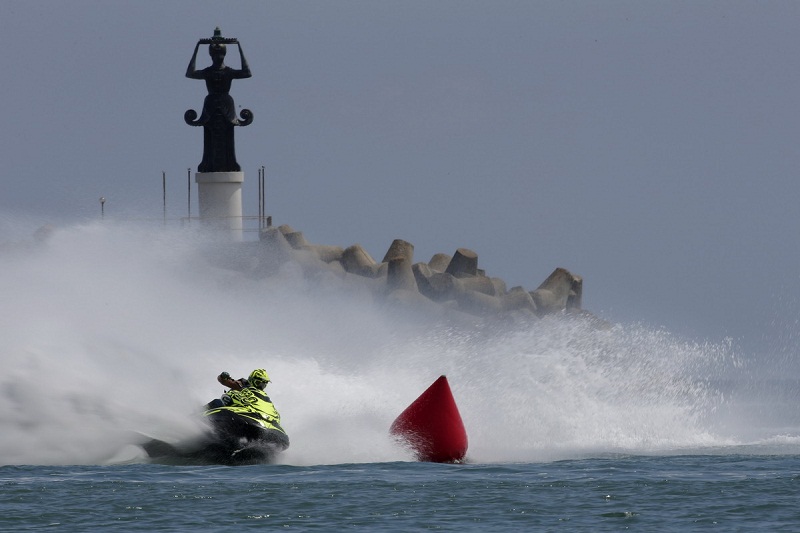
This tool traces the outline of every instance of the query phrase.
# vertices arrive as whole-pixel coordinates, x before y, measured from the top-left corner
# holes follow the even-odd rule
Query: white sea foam
[[[732,410],[716,380],[738,365],[730,345],[686,342],[644,326],[617,326],[602,331],[581,320],[545,319],[532,326],[430,327],[387,310],[357,286],[333,276],[306,277],[297,265],[285,264],[267,279],[234,247],[223,247],[195,232],[107,222],[62,226],[41,243],[22,236],[0,249],[0,312],[2,316],[0,395],[0,464],[60,464],[104,462],[117,455],[134,430],[172,440],[198,430],[193,417],[201,405],[223,392],[214,377],[223,369],[241,377],[257,366],[267,368],[274,382],[268,388],[293,442],[281,460],[292,465],[409,460],[411,456],[387,435],[394,418],[440,375],[446,373],[468,431],[471,461],[538,461],[609,452],[646,453],[738,443],[730,424],[719,432],[718,412]]]

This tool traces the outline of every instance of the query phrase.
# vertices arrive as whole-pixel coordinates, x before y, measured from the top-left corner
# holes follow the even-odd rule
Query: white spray
[[[224,392],[214,377],[224,370],[243,377],[254,368],[266,367],[273,381],[267,388],[291,437],[291,445],[280,461],[297,465],[410,460],[409,453],[390,439],[388,429],[395,417],[441,374],[447,375],[470,437],[470,461],[535,461],[614,451],[651,452],[727,444],[731,440],[713,435],[709,419],[725,400],[708,381],[734,361],[727,346],[679,342],[663,332],[637,327],[598,329],[583,321],[548,319],[529,327],[485,327],[472,330],[427,326],[387,310],[356,284],[332,275],[308,279],[296,264],[284,264],[269,278],[248,269],[246,257],[234,270],[214,242],[194,232],[106,222],[57,227],[45,241],[9,242],[0,249],[0,313],[2,320],[0,394],[0,464],[64,464],[105,462],[130,440],[133,431],[168,439],[182,437],[197,429],[193,416],[206,402]]]

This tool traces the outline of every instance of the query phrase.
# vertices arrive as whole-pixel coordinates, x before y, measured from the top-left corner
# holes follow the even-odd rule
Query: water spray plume
[[[108,462],[129,440],[130,432],[146,433],[167,440],[197,431],[193,418],[204,404],[224,391],[215,378],[223,369],[240,378],[255,368],[266,368],[272,381],[267,387],[293,443],[280,460],[293,465],[415,460],[414,454],[390,436],[387,429],[413,398],[430,385],[430,376],[446,374],[469,437],[470,462],[538,461],[617,451],[640,453],[719,446],[741,441],[736,427],[720,426],[719,414],[737,414],[737,406],[729,403],[719,379],[731,374],[735,362],[729,346],[681,341],[662,331],[636,325],[599,330],[578,319],[553,317],[522,326],[490,324],[474,329],[433,324],[389,309],[343,277],[307,277],[295,264],[282,264],[270,278],[231,265],[247,265],[251,243],[224,249],[191,230],[145,227],[109,221],[58,226],[40,243],[29,235],[3,247],[0,262],[1,317],[0,358],[4,371],[0,379],[4,408],[0,413],[0,461],[4,464],[68,464]],[[761,437],[774,437],[766,427]]]

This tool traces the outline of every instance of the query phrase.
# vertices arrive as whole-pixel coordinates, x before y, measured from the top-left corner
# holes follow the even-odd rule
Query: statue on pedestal
[[[208,93],[204,101],[202,112],[199,119],[195,110],[187,110],[184,116],[185,122],[192,126],[204,126],[204,148],[202,161],[198,167],[198,172],[239,172],[241,168],[236,161],[234,141],[234,126],[248,126],[253,120],[253,113],[248,109],[243,109],[237,119],[234,101],[229,93],[233,79],[251,78],[251,73],[240,44],[236,38],[222,38],[220,29],[216,27],[213,38],[198,41],[186,72],[186,77],[205,80]],[[237,44],[242,68],[238,70],[224,65],[227,44]],[[200,45],[208,44],[212,65],[201,70],[196,69],[196,58]]]

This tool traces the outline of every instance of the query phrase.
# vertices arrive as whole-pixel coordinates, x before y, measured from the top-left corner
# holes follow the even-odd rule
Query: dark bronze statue
[[[236,38],[222,38],[220,28],[216,28],[211,39],[199,39],[186,72],[186,77],[205,80],[208,93],[204,101],[202,112],[198,120],[196,111],[189,109],[184,116],[186,123],[192,126],[204,126],[204,149],[202,161],[198,167],[198,172],[237,172],[241,170],[236,160],[234,141],[234,126],[248,126],[254,120],[251,110],[243,109],[237,119],[234,101],[229,93],[233,79],[251,78],[251,73],[240,44]],[[223,65],[227,44],[237,44],[242,68],[238,70]],[[208,44],[212,65],[201,70],[196,69],[196,58],[200,45]]]

